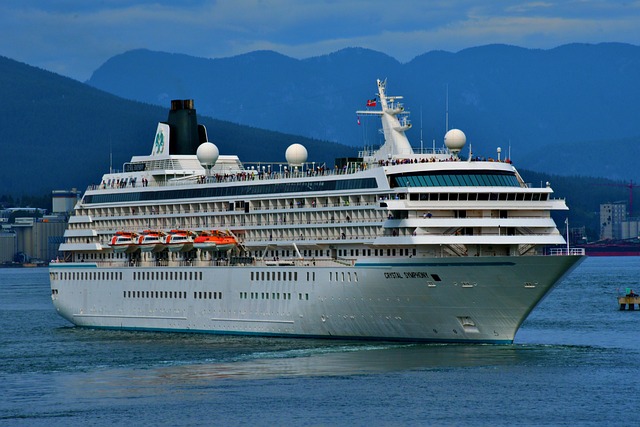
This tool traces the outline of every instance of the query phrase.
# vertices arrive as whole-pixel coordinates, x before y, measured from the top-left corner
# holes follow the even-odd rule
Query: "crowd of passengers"
[[[449,158],[443,159],[436,159],[434,156],[428,159],[424,158],[418,159],[407,158],[401,159],[383,160],[379,160],[378,163],[379,166],[385,166],[403,164],[431,163],[435,162],[439,162],[462,161],[459,157],[450,156]],[[489,162],[497,161],[492,158],[487,159],[483,157],[476,156],[471,158],[471,161],[491,161]],[[496,160],[498,161],[511,164],[511,160],[507,158],[503,160]]]

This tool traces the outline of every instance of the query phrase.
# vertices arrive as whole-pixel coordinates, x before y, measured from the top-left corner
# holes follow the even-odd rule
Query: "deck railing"
[[[585,249],[583,248],[551,248],[549,251],[549,255],[556,256],[576,255],[581,256],[585,255]]]

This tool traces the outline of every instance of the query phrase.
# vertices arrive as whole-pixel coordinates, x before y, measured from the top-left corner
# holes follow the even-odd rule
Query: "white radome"
[[[196,155],[201,165],[206,166],[214,166],[219,157],[219,150],[216,145],[210,142],[203,142],[197,149]]]
[[[465,133],[458,129],[450,129],[445,135],[444,141],[446,146],[451,152],[455,154],[459,153],[466,143],[466,138]]]
[[[293,166],[300,166],[305,163],[307,159],[308,153],[305,147],[300,144],[297,143],[290,145],[287,149],[285,153],[285,157],[288,163]]]

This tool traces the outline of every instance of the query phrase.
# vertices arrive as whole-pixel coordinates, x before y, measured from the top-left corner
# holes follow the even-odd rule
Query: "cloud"
[[[489,43],[503,43],[535,48],[549,48],[571,42],[617,41],[635,43],[639,38],[640,1],[612,2],[601,0],[534,1],[512,2],[479,2],[471,0],[408,0],[391,3],[377,0],[328,0],[311,2],[294,0],[182,0],[113,0],[102,2],[88,2],[84,0],[23,0],[19,2],[0,2],[0,24],[5,35],[0,41],[0,54],[82,80],[109,58],[130,49],[141,48],[206,57],[225,57],[260,49],[269,49],[298,58],[316,56],[352,46],[365,47],[383,52],[403,62],[431,50],[457,50]]]

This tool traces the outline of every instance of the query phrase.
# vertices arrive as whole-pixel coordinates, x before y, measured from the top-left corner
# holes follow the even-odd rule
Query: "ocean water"
[[[109,331],[75,328],[57,315],[51,304],[47,269],[0,269],[0,425],[14,426],[135,425],[206,426],[262,425],[359,426],[477,425],[498,426],[529,425],[640,425],[637,399],[640,395],[640,311],[618,311],[616,295],[627,287],[640,287],[640,257],[588,258],[541,303],[521,328],[513,345],[409,344]]]

